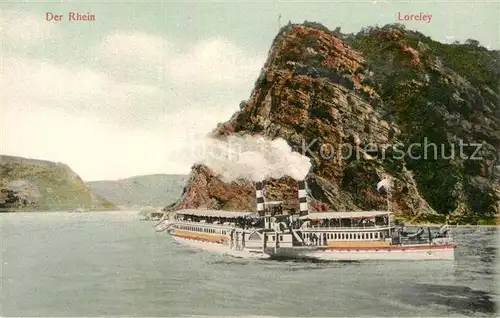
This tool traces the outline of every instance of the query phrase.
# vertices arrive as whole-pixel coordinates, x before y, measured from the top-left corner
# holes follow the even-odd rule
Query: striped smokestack
[[[307,215],[308,213],[308,209],[307,192],[306,188],[307,186],[306,182],[303,180],[301,181],[299,181],[299,197],[300,211],[300,215]]]
[[[256,182],[256,195],[257,207],[257,211],[259,214],[264,213],[264,199],[263,186],[263,182]]]

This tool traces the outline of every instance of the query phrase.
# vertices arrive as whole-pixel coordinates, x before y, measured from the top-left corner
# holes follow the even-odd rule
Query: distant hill
[[[116,205],[127,206],[147,206],[162,207],[178,199],[180,196],[184,186],[188,179],[188,175],[178,175],[157,174],[153,175],[137,176],[125,179],[106,181],[95,181],[87,183],[92,191],[100,195]]]
[[[211,136],[245,148],[249,139],[237,138],[246,135],[264,137],[270,140],[281,138],[293,149],[308,157],[313,167],[304,178],[308,185],[311,211],[350,211],[387,209],[389,202],[394,215],[413,222],[449,222],[461,224],[494,224],[500,214],[500,105],[500,52],[481,47],[475,40],[451,44],[440,43],[419,32],[408,30],[400,24],[364,28],[358,34],[342,34],[339,28],[332,32],[320,24],[306,21],[302,24],[289,24],[281,29],[273,42],[267,59],[249,97],[241,102],[238,110],[225,122],[215,126]],[[224,163],[193,164],[191,177],[180,200],[166,209],[203,208],[227,210],[256,210],[255,184],[251,182],[230,182],[221,178],[221,171],[226,173]],[[294,202],[299,209],[297,181],[286,177],[274,180],[272,176],[284,176],[282,165],[259,178],[265,182],[268,199]],[[391,196],[377,191],[377,183],[386,178],[391,179]],[[290,172],[296,173],[300,165],[289,162]],[[236,168],[226,174],[244,174]]]
[[[32,211],[63,210],[75,209],[80,206],[86,209],[98,210],[117,209],[113,204],[99,196],[91,192],[89,188],[75,172],[65,164],[48,161],[24,158],[20,157],[0,155],[0,211]]]

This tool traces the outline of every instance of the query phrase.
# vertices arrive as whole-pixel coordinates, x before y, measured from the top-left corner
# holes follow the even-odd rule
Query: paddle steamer
[[[407,232],[405,227],[393,224],[390,211],[331,212],[309,213],[306,183],[299,180],[299,210],[287,208],[283,201],[266,201],[263,192],[263,182],[256,182],[257,212],[208,210],[200,209],[187,209],[175,211],[157,225],[157,231],[167,231],[178,242],[205,250],[223,253],[239,257],[275,258],[284,259],[351,260],[378,259],[383,260],[454,260],[455,244],[449,229],[446,225],[439,229],[419,228],[412,233]]]

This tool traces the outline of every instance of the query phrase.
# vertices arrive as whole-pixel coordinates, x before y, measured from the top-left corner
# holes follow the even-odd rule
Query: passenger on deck
[[[406,231],[406,227],[403,225],[401,229],[401,234],[402,236],[406,236],[408,233]]]

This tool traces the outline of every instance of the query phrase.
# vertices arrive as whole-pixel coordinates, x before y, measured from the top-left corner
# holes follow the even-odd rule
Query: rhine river
[[[288,262],[238,259],[196,251],[175,244],[166,233],[154,233],[152,222],[141,222],[136,212],[105,212],[101,213],[50,213],[0,214],[1,236],[1,316],[42,316],[46,317],[121,316],[161,317],[168,316],[342,316],[435,316],[495,316],[498,299],[497,263],[495,259],[499,244],[498,229],[494,227],[457,228],[452,230],[458,242],[455,261],[437,261],[334,263]]]

